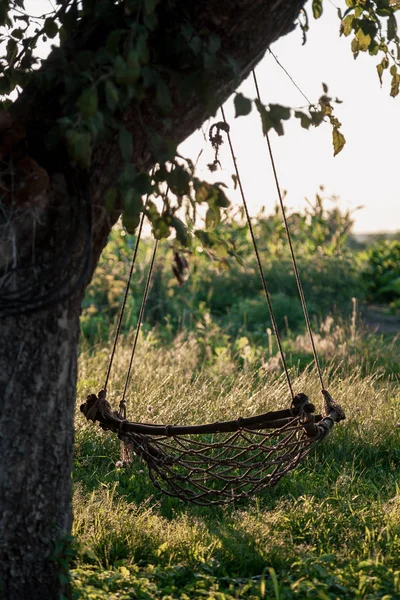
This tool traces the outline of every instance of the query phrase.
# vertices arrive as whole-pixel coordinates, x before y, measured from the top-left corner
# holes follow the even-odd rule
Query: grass
[[[116,468],[120,450],[118,440],[89,423],[77,412],[74,481],[74,533],[77,543],[72,578],[73,598],[85,600],[147,598],[181,599],[198,598],[222,599],[243,598],[395,599],[400,597],[400,491],[398,485],[400,469],[399,385],[387,372],[397,360],[395,342],[362,336],[353,343],[352,351],[328,358],[324,371],[330,392],[343,405],[348,418],[294,471],[281,480],[278,486],[244,503],[222,507],[207,508],[183,505],[179,500],[162,496],[150,484],[145,467],[136,461],[131,468]],[[262,368],[260,360],[238,366],[228,349],[205,362],[193,335],[178,337],[169,348],[159,346],[154,335],[148,334],[139,342],[128,398],[130,420],[179,423],[194,423],[247,416],[289,405],[285,379]],[[97,347],[80,355],[79,399],[102,387],[110,348]],[[129,338],[118,348],[109,399],[117,406],[129,360]],[[311,368],[296,377],[296,367],[291,368],[296,392],[304,391],[317,403],[320,395],[318,378]],[[293,356],[292,365],[301,360]]]

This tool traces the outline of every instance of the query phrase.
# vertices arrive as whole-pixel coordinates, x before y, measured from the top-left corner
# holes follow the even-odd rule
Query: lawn
[[[151,485],[145,465],[135,458],[132,464],[119,469],[120,441],[90,423],[77,411],[74,486],[74,509],[72,589],[73,599],[102,599],[161,598],[168,599],[211,598],[220,599],[245,598],[395,599],[400,597],[400,402],[400,391],[395,371],[399,368],[397,339],[347,330],[338,324],[323,338],[341,347],[332,353],[329,343],[322,344],[325,385],[346,411],[346,420],[336,426],[329,437],[313,449],[309,457],[275,486],[248,500],[221,507],[195,507],[164,496]],[[269,358],[249,360],[218,348],[211,359],[206,361],[195,333],[177,335],[169,345],[160,343],[152,332],[140,337],[128,399],[128,415],[131,420],[164,423],[195,423],[234,418],[287,407],[290,402],[284,375],[269,368]],[[102,388],[110,347],[104,342],[81,353],[78,399]],[[319,380],[311,366],[298,374],[298,367],[308,355],[298,338],[286,340],[295,392],[305,391],[316,404],[320,403]],[[117,407],[130,354],[129,334],[118,349],[113,377],[109,385],[111,402]],[[338,328],[344,340],[339,345]]]

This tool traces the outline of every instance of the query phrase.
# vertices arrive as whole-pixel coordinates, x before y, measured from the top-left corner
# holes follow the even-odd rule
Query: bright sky
[[[271,49],[308,98],[314,102],[322,93],[322,81],[327,84],[331,95],[342,100],[343,104],[336,105],[335,112],[342,123],[342,131],[348,143],[338,156],[333,157],[330,125],[326,124],[317,129],[303,130],[297,118],[286,123],[284,137],[279,137],[272,131],[271,138],[281,189],[287,191],[285,202],[289,209],[305,206],[305,196],[312,200],[320,185],[325,185],[325,196],[338,195],[342,208],[353,209],[361,205],[365,207],[354,214],[356,232],[367,232],[400,230],[400,195],[398,185],[400,122],[400,96],[394,99],[389,96],[390,86],[388,77],[381,90],[376,70],[377,57],[361,55],[354,61],[350,48],[349,38],[338,38],[339,21],[334,4],[326,0],[324,4],[324,14],[319,21],[310,20],[310,29],[306,45],[302,47],[302,35],[299,29],[276,42]],[[248,116],[235,119],[232,100],[226,103],[227,118],[230,124],[234,148],[251,212],[255,215],[263,205],[269,213],[276,203],[277,194],[257,111]],[[305,100],[268,52],[256,70],[263,102],[273,102],[292,107],[305,106]],[[198,132],[190,137],[181,147],[182,153],[196,157],[200,150],[205,149],[199,161],[200,173],[204,178],[211,178],[205,165],[212,161],[213,155],[202,134]],[[233,168],[226,143],[220,155],[226,183],[231,184],[230,178]],[[250,77],[241,87],[243,94],[252,98],[256,95]],[[230,192],[229,197],[240,204],[239,194]],[[220,171],[214,180],[222,180]]]
[[[331,138],[331,128],[327,123],[317,129],[303,130],[296,118],[285,124],[285,136],[279,137],[272,131],[271,138],[281,189],[287,191],[285,202],[288,208],[298,209],[305,205],[305,198],[313,199],[321,184],[325,187],[324,196],[340,196],[340,205],[346,209],[363,208],[355,213],[355,232],[400,231],[400,196],[398,188],[399,155],[397,145],[400,138],[400,96],[394,99],[389,96],[390,86],[388,76],[381,90],[375,66],[377,58],[361,54],[356,61],[352,57],[349,38],[339,38],[339,22],[333,2],[325,0],[323,17],[318,21],[312,20],[310,1],[307,6],[310,17],[310,27],[306,45],[302,46],[301,30],[296,30],[273,45],[271,49],[305,94],[313,102],[322,94],[322,82],[327,84],[331,95],[342,100],[344,104],[336,105],[335,113],[342,123],[342,131],[347,141],[344,150],[334,159]],[[249,116],[234,119],[232,99],[226,103],[226,114],[231,127],[232,140],[250,210],[255,216],[263,205],[269,213],[278,199],[258,114],[255,110]],[[256,70],[264,104],[272,102],[292,107],[305,106],[304,99],[271,55],[267,54]],[[241,201],[233,187],[231,177],[233,168],[227,145],[223,146],[219,156],[223,171],[212,176],[205,165],[213,161],[213,153],[204,136],[213,120],[181,145],[181,153],[194,159],[203,151],[198,163],[198,175],[208,180],[225,181],[230,187],[228,195],[235,204]],[[26,0],[26,10],[39,14],[52,8],[48,0]],[[250,78],[241,86],[241,91],[250,98],[256,97]],[[343,0],[338,0],[337,5],[343,8],[345,4]]]

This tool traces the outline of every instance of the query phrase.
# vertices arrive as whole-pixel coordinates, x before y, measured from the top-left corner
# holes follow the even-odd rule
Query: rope
[[[155,261],[159,240],[155,240],[147,278],[145,288],[139,313],[137,325],[129,364],[123,392],[119,407],[120,415],[123,415],[123,418],[126,418],[126,402],[125,398],[129,382],[135,353],[138,339],[143,319],[144,312],[147,300]],[[164,207],[165,209],[166,199],[169,189],[167,187],[164,198]]]
[[[316,349],[306,302],[300,276],[294,251],[287,219],[281,192],[274,159],[268,131],[265,135],[267,141],[268,149],[279,199],[283,219],[287,238],[289,246],[298,290],[309,337],[312,348],[313,356],[322,390],[325,390],[324,386],[321,369]],[[257,95],[259,101],[261,104],[261,99],[255,71],[253,69],[253,77]]]
[[[234,152],[230,134],[223,107],[221,109],[223,120],[226,126],[226,131],[229,145],[238,183],[251,237],[264,292],[267,302],[272,325],[277,342],[287,382],[293,400],[294,397],[294,393],[287,366],[285,354],[284,353],[280,336],[272,306],[271,300],[263,270],[260,256],[246,200],[240,176],[236,159]]]
[[[120,332],[121,326],[131,282],[135,263],[142,232],[145,214],[143,213],[140,222],[135,245],[134,252],[131,263],[130,270],[124,295],[123,301],[121,307],[116,330],[114,339],[113,348],[111,353],[106,376],[104,386],[104,390],[107,390],[108,381],[110,376],[111,371],[116,349],[117,344]]]
[[[125,398],[128,385],[138,338],[143,318],[146,303],[150,286],[151,278],[153,270],[155,258],[158,246],[158,240],[156,240],[154,246],[149,269],[144,292],[141,305],[132,349],[129,365],[125,382],[122,398],[120,402],[120,410],[125,414],[126,403]]]

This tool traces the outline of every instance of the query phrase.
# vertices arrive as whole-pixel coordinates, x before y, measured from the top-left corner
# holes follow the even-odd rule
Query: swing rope
[[[112,367],[120,332],[122,322],[126,306],[127,299],[131,284],[132,277],[136,260],[137,254],[142,232],[145,215],[144,211],[141,218],[137,235],[135,245],[133,256],[131,261],[130,270],[119,315],[116,329],[114,339],[112,351],[110,356],[104,385],[103,389],[107,391],[107,387]]]
[[[237,162],[232,143],[229,126],[226,119],[223,107],[221,107],[221,111],[224,123],[233,163],[245,212],[255,254],[262,284],[267,303],[273,329],[277,342],[285,375],[292,399],[294,398],[294,393],[287,365],[286,359],[281,340],[269,292],[263,270],[262,264],[250,215],[239,171]]]
[[[131,354],[130,360],[126,377],[122,396],[119,407],[124,419],[126,418],[126,394],[129,382],[135,353],[138,339],[143,319],[144,312],[147,301],[151,280],[159,241],[156,238],[154,245],[145,287],[138,318]]]
[[[325,390],[320,364],[316,348],[310,320],[302,284],[290,232],[282,195],[280,187],[269,135],[267,131],[265,135],[266,138],[269,154],[275,182],[279,200],[283,221],[288,242],[295,276],[297,286],[308,333],[312,349],[314,360],[316,367],[322,390]],[[257,79],[254,69],[252,72],[256,91],[259,102],[261,103],[261,98]]]

